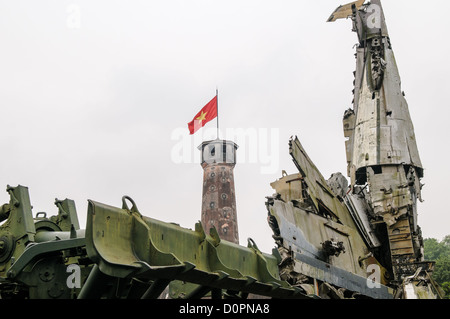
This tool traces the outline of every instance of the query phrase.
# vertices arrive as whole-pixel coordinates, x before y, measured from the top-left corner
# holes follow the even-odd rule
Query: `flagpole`
[[[218,89],[216,86],[216,95],[217,101],[216,105],[217,119],[217,139],[219,139],[219,100],[218,93]]]

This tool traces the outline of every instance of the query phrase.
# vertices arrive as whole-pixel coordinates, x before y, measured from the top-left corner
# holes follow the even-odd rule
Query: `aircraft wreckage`
[[[7,188],[11,201],[0,208],[0,294],[3,299],[14,298],[46,299],[55,298],[173,298],[246,298],[250,296],[280,298],[366,298],[389,299],[440,298],[443,292],[431,278],[434,262],[424,260],[421,231],[417,221],[417,202],[421,200],[423,169],[406,100],[402,93],[400,79],[380,1],[374,0],[369,3],[359,1],[337,8],[328,21],[350,17],[359,42],[356,51],[356,64],[353,107],[345,112],[343,123],[350,184],[342,174],[335,174],[328,180],[324,179],[296,137],[289,140],[289,153],[298,170],[295,174],[285,175],[271,184],[276,194],[267,198],[268,221],[277,247],[270,254],[261,252],[250,238],[247,247],[236,244],[237,228],[233,206],[234,186],[231,182],[237,146],[228,141],[207,141],[201,145],[204,173],[202,221],[192,230],[144,216],[130,197],[124,196],[122,207],[115,207],[89,200],[86,228],[80,229],[75,204],[72,200],[56,200],[58,215],[47,218],[46,214],[40,213],[33,217],[28,188],[21,186]]]

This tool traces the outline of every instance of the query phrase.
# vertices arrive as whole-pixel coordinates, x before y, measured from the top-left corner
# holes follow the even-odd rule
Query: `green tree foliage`
[[[433,273],[433,279],[440,284],[440,285],[446,293],[446,298],[450,299],[450,235],[448,235],[440,242],[434,238],[424,239],[424,255],[426,260],[436,261],[435,269]]]
[[[441,286],[444,291],[446,294],[446,299],[450,299],[450,282],[446,282],[441,285]]]

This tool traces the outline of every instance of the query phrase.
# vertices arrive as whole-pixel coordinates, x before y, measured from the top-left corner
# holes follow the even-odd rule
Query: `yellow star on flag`
[[[195,119],[199,121],[200,121],[200,122],[204,120],[205,120],[206,116],[208,112],[205,112],[205,113],[202,111],[200,116]]]
[[[200,128],[207,124],[208,122],[217,117],[217,99],[218,101],[217,95],[199,111],[194,117],[192,121],[188,123],[188,127],[191,135],[193,134]]]

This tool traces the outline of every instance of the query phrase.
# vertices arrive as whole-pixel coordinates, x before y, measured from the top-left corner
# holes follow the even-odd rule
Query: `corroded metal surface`
[[[388,32],[381,3],[377,0],[358,10],[353,6],[352,16],[354,31],[358,34],[359,46],[357,50],[353,109],[346,111],[344,118],[344,134],[348,139],[346,146],[347,150],[348,171],[353,194],[366,186],[365,197],[370,207],[369,217],[373,222],[382,221],[386,224],[394,276],[396,280],[415,274],[408,272],[404,273],[398,264],[419,262],[423,260],[421,231],[417,223],[417,201],[421,199],[421,187],[420,180],[423,176],[423,169],[415,137],[413,124],[409,113],[408,106],[402,90],[400,77]]]

